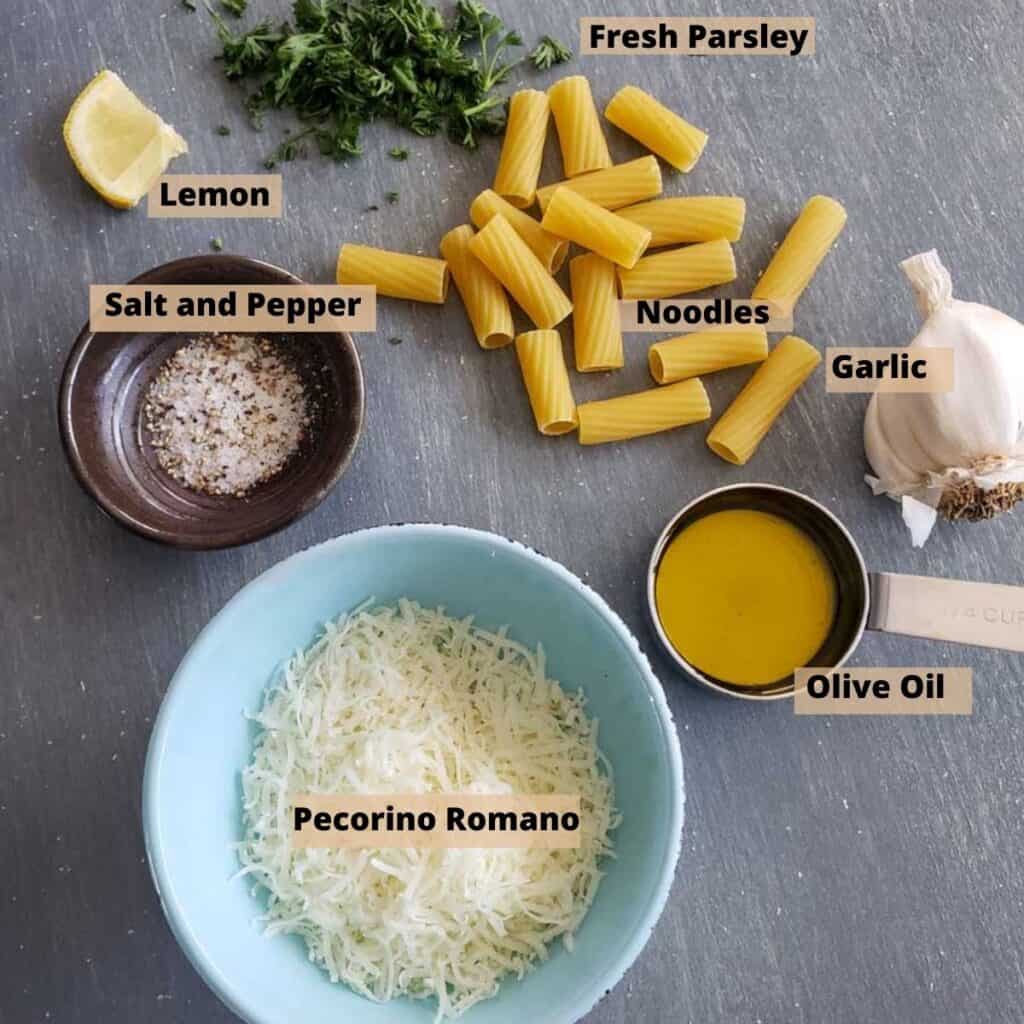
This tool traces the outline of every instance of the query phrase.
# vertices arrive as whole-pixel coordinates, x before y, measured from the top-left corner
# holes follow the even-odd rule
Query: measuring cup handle
[[[1024,587],[886,573],[870,573],[870,609],[867,625],[869,629],[1019,652],[1024,652]]]

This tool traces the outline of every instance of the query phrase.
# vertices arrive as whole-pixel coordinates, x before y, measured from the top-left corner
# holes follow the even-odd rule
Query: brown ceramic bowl
[[[285,336],[299,368],[317,397],[308,439],[277,476],[241,497],[204,495],[185,488],[161,469],[140,416],[147,386],[166,359],[190,337],[180,333],[94,333],[86,326],[77,338],[66,363],[60,391],[58,413],[63,443],[73,471],[86,492],[114,519],[144,537],[181,548],[214,549],[249,543],[277,531],[316,507],[338,481],[350,461],[361,430],[364,406],[363,383],[359,359],[351,338],[345,333],[298,333]],[[131,284],[300,284],[288,271],[255,259],[226,254],[210,254],[175,260],[140,275]]]

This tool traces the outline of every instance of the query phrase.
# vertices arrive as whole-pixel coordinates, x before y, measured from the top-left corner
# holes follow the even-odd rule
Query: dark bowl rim
[[[186,539],[174,531],[154,527],[129,515],[109,499],[89,471],[76,439],[74,418],[71,411],[71,397],[79,368],[98,332],[92,331],[86,321],[70,349],[63,368],[58,396],[57,416],[61,441],[68,463],[78,484],[102,511],[128,530],[148,540],[184,550],[221,550],[245,545],[275,534],[306,515],[319,505],[336,485],[350,464],[362,433],[365,417],[365,387],[363,371],[357,348],[348,332],[318,332],[334,336],[351,357],[355,370],[353,381],[357,407],[356,422],[329,478],[319,487],[307,493],[296,493],[296,500],[267,526],[226,531],[211,538]],[[275,264],[252,257],[228,253],[210,253],[178,258],[151,268],[126,282],[130,284],[146,283],[156,276],[185,269],[198,263],[223,262],[239,269],[259,269],[279,278],[281,283],[304,284],[302,279]]]

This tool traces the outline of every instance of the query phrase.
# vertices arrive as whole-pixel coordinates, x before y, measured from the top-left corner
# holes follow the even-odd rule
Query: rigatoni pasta
[[[470,250],[494,275],[538,328],[552,328],[568,316],[572,309],[571,301],[537,257],[501,214],[497,214],[468,242]]]
[[[576,428],[577,422],[576,408],[570,385],[559,333],[553,330],[539,330],[520,334],[514,342],[524,382],[537,427],[541,434],[552,436],[567,433]]]
[[[520,90],[511,97],[502,149],[493,187],[494,191],[518,208],[527,207],[533,203],[541,168],[549,114],[549,102],[546,94],[537,90]]]
[[[664,340],[651,346],[648,353],[650,372],[658,384],[667,384],[732,367],[763,361],[768,355],[768,341],[765,327],[754,326],[703,331]]]
[[[705,420],[710,417],[710,405],[706,391],[700,380],[692,379],[663,387],[651,389],[606,400],[583,403],[577,407],[580,444],[589,445],[624,440],[667,430]]]
[[[536,198],[543,213],[551,198],[559,187],[569,188],[602,207],[612,210],[658,196],[662,191],[662,179],[660,167],[655,157],[647,156],[546,186],[537,189]]]
[[[736,465],[745,465],[785,406],[822,359],[821,354],[804,340],[792,335],[782,339],[712,429],[707,438],[708,447],[723,459]]]
[[[618,215],[649,229],[652,234],[649,248],[686,243],[710,241],[722,238],[734,243],[740,239],[745,219],[745,199],[734,196],[694,196],[658,199],[625,207],[617,211]]]
[[[627,221],[568,188],[560,188],[552,197],[541,222],[543,229],[557,236],[568,239],[600,255],[622,267],[629,268],[635,266],[648,245],[651,235],[647,229]]]
[[[511,311],[507,297],[501,285],[491,273],[469,250],[469,241],[475,233],[470,225],[462,225],[450,231],[442,239],[439,250],[448,264],[478,342],[483,349],[496,349],[513,342],[514,332]]]
[[[374,285],[379,295],[440,304],[446,300],[449,280],[449,271],[445,260],[390,251],[358,244],[346,243],[340,248],[336,269],[336,282],[341,285]]]
[[[617,92],[605,109],[605,115],[608,120],[673,166],[684,172],[692,169],[706,145],[707,135],[636,86],[625,86]]]
[[[796,303],[845,225],[847,215],[842,205],[830,197],[818,195],[809,200],[792,226],[753,290],[752,298],[766,300],[776,303],[784,315],[790,315]]]
[[[606,371],[622,367],[624,362],[622,333],[619,315],[615,266],[597,254],[585,254],[570,261],[570,277],[573,306],[573,327],[576,370],[580,372]]]
[[[562,79],[548,89],[549,104],[556,128],[563,160],[564,173],[567,178],[612,166],[612,161],[594,102],[589,82],[584,76],[578,75]]]
[[[563,264],[569,249],[569,242],[544,230],[539,222],[523,211],[514,207],[492,190],[488,189],[479,194],[470,206],[470,217],[476,228],[482,228],[496,214],[502,214],[552,275],[557,273]]]
[[[623,299],[661,298],[691,293],[702,289],[732,281],[736,278],[735,262],[731,245],[723,239],[670,250],[643,257],[632,269],[619,269],[621,295]]]

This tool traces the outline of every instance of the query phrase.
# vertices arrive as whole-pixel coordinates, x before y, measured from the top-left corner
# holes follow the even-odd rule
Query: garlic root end
[[[949,486],[943,494],[939,506],[939,512],[946,518],[954,521],[959,520],[976,521],[990,519],[1010,510],[1018,502],[1024,500],[1024,484],[1008,482],[1001,483],[987,489],[979,487],[973,480],[965,479]]]

